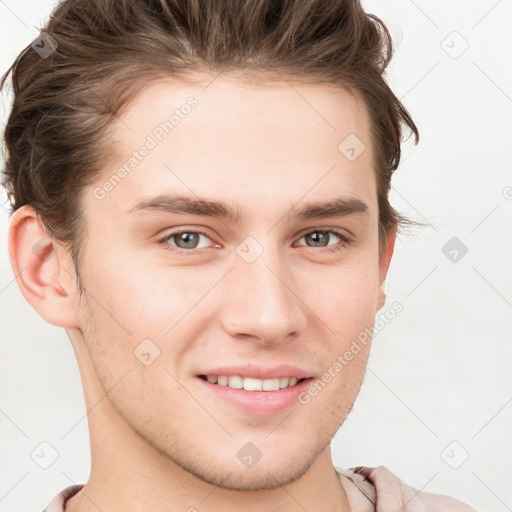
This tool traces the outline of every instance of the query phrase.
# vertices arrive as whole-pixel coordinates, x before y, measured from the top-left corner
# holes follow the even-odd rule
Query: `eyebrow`
[[[159,211],[170,213],[202,215],[237,223],[244,218],[243,210],[237,205],[232,205],[222,201],[209,200],[178,194],[161,194],[156,196],[142,199],[126,212],[130,214]],[[324,201],[306,203],[297,211],[292,211],[290,216],[300,221],[340,217],[357,214],[367,214],[369,210],[368,205],[358,198],[348,197],[343,197]]]

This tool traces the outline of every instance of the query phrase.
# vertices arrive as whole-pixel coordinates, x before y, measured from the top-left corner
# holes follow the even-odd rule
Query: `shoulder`
[[[68,487],[62,491],[56,496],[52,499],[44,509],[43,512],[64,512],[65,506],[66,501],[73,496],[79,492],[82,488],[83,484],[78,485],[73,485]]]
[[[404,512],[425,512],[441,510],[445,512],[477,512],[472,508],[453,497],[423,492],[407,485],[400,479],[385,467],[380,466],[375,468],[365,467],[358,467],[347,471],[337,469],[338,473],[348,478],[374,506],[379,512],[390,512],[396,510],[400,510]]]

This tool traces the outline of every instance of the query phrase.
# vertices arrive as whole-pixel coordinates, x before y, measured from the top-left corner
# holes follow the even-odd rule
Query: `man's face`
[[[377,192],[367,112],[348,92],[321,85],[277,84],[254,86],[218,78],[207,87],[163,80],[149,84],[132,102],[113,126],[116,160],[84,195],[87,232],[80,271],[86,291],[80,309],[82,339],[74,339],[76,346],[84,344],[98,380],[114,411],[148,444],[191,473],[214,484],[246,490],[273,486],[300,477],[325,449],[351,409],[363,378],[369,344],[335,372],[333,368],[361,332],[372,326],[379,306],[379,286],[387,267],[379,261]],[[282,391],[266,391],[260,404],[254,404],[255,391],[235,391],[235,399],[245,394],[249,401],[243,405],[227,397],[226,388],[201,378],[218,368],[237,365],[268,370],[285,364],[299,368],[311,381],[300,384],[303,398],[279,402]],[[166,193],[228,204],[241,216],[238,220],[203,214],[136,208],[137,204]],[[345,205],[336,216],[296,215],[309,203],[327,203],[337,200]],[[307,392],[331,368],[331,379],[316,394]],[[178,109],[172,130],[154,130]],[[358,156],[362,146],[349,150],[355,135],[367,148]],[[126,167],[130,172],[117,172],[138,150],[140,155]],[[286,369],[281,377],[293,376],[294,370]]]

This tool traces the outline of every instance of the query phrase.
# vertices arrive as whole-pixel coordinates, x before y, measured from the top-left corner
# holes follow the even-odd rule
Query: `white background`
[[[388,305],[398,300],[405,309],[376,336],[367,375],[355,408],[332,443],[334,464],[340,467],[385,465],[410,485],[426,491],[453,495],[481,511],[502,512],[512,509],[512,371],[512,270],[511,134],[512,126],[512,1],[365,0],[365,9],[380,16],[391,30],[397,49],[388,74],[392,88],[409,110],[421,131],[420,145],[404,144],[402,162],[394,178],[392,202],[400,211],[429,224],[424,228],[416,228],[399,239],[387,283]],[[0,512],[39,511],[56,494],[72,483],[86,483],[89,471],[90,457],[85,406],[75,358],[64,330],[45,323],[24,299],[16,285],[7,255],[8,202],[1,190],[0,312],[1,318],[0,375]],[[0,5],[0,72],[4,72],[19,52],[36,37],[55,1],[1,0]],[[42,440],[50,443],[60,455],[50,469],[41,469],[30,456]],[[453,263],[441,250],[455,236],[468,248],[468,253]],[[2,130],[11,99],[4,95],[0,104]]]

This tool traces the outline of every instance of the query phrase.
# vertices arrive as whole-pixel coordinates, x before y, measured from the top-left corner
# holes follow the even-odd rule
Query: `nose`
[[[270,345],[286,341],[304,331],[306,324],[305,305],[304,300],[294,281],[292,272],[276,251],[265,250],[260,257],[251,263],[238,256],[235,257],[234,267],[223,282],[225,299],[221,308],[222,322],[225,330],[232,336],[240,339],[244,338],[259,344]]]

